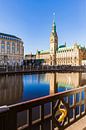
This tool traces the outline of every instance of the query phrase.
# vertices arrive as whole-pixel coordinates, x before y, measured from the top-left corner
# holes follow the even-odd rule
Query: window
[[[13,41],[12,46],[12,53],[15,53],[15,43]]]
[[[1,52],[4,52],[5,50],[5,42],[3,40],[1,43]]]
[[[7,53],[11,52],[10,51],[10,44],[11,43],[7,42]]]
[[[20,48],[20,44],[18,42],[17,44],[17,52],[19,52]]]

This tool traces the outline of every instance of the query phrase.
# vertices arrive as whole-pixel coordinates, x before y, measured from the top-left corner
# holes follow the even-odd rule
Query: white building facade
[[[18,63],[22,62],[22,61],[24,57],[24,48],[22,39],[17,37],[13,35],[6,34],[2,33],[0,33],[0,64],[7,64],[7,63],[11,64]]]

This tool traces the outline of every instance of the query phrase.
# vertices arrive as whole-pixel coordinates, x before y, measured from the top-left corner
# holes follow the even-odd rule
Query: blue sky
[[[0,32],[12,34],[20,37],[23,39],[25,48],[25,54],[27,53],[31,53],[31,52],[35,53],[37,49],[40,50],[48,50],[49,48],[49,39],[51,31],[53,18],[53,11],[56,14],[55,19],[57,27],[57,32],[59,40],[59,45],[63,44],[66,42],[68,46],[71,46],[74,42],[78,42],[80,44],[85,45],[86,43],[86,0],[0,0]]]

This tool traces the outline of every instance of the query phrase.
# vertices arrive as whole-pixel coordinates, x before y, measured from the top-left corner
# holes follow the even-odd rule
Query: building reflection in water
[[[12,76],[4,75],[6,76],[0,76],[0,106],[5,105],[5,104],[8,105],[12,104],[17,103],[22,96],[23,90],[23,84],[22,75],[16,75],[18,76],[14,75],[10,75]]]
[[[80,73],[47,73],[45,74],[24,75],[13,75],[9,76],[9,75],[4,76],[0,76],[0,106],[7,104],[6,105],[12,104],[23,101],[24,99],[27,100],[33,99],[33,97],[35,98],[36,96],[41,97],[39,96],[44,96],[49,94],[53,94],[61,91],[70,89],[75,88],[82,86],[86,84],[86,74]],[[23,120],[26,121],[25,113],[24,112],[22,116],[22,114],[18,115],[18,125],[22,124],[22,118],[23,116]],[[52,129],[48,126],[50,125],[53,126],[52,121],[48,121],[44,126],[45,130],[47,129],[50,130]],[[46,106],[46,113],[50,112],[50,106],[48,103]],[[34,113],[36,113],[38,112],[38,108],[36,109],[35,109]],[[34,119],[36,116],[36,114],[34,114],[33,117]],[[32,130],[36,130],[36,127],[35,128]],[[39,130],[39,128],[37,128],[37,130]],[[53,127],[52,130],[54,130]]]
[[[86,73],[45,73],[47,74],[42,74],[24,75],[10,75],[0,76],[0,106],[4,105],[8,105],[24,101],[29,100],[40,97],[45,96],[50,94],[54,94],[54,93],[63,91],[82,86],[86,84]]]
[[[86,84],[86,73],[50,73],[52,74],[48,73],[46,74],[45,75],[45,80],[49,81],[50,85],[50,94],[55,94],[53,93],[59,92],[59,88],[63,87],[63,90],[65,87],[65,91],[66,90],[74,88],[77,88]]]

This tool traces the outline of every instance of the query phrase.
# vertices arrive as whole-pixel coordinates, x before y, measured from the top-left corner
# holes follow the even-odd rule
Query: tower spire
[[[53,13],[53,20],[52,31],[50,37],[50,64],[55,65],[56,63],[56,52],[58,48],[58,38],[56,30],[55,17],[55,13]]]
[[[52,31],[54,33],[56,33],[56,29],[55,18],[55,11],[53,14],[53,20]]]
[[[55,22],[55,12],[53,12],[53,22]]]

